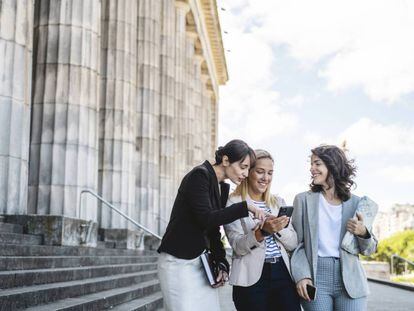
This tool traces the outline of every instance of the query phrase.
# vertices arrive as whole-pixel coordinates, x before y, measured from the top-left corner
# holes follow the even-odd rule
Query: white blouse
[[[323,257],[340,257],[340,238],[342,219],[342,204],[338,205],[333,205],[327,202],[327,201],[321,192],[319,195],[319,213],[318,236],[318,256]]]

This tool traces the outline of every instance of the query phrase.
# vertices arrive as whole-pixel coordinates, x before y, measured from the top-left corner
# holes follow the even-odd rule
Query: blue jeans
[[[297,294],[295,285],[282,259],[276,263],[264,263],[264,264],[261,276],[258,282],[251,286],[247,287],[233,286],[233,300],[237,310],[240,311],[253,311],[266,311],[270,310],[275,311],[300,311],[300,303],[298,294]]]

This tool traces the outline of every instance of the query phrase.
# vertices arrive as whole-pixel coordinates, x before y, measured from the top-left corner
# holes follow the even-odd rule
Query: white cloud
[[[230,88],[223,92],[221,97],[220,116],[220,122],[221,138],[224,141],[237,137],[256,144],[260,143],[283,133],[288,133],[296,129],[298,122],[298,118],[293,114],[281,111],[279,102],[280,100],[278,93],[265,89],[258,88],[250,94],[240,90]]]
[[[227,57],[230,79],[226,87],[220,89],[220,138],[222,142],[237,137],[252,142],[259,143],[280,134],[289,132],[295,129],[298,124],[297,118],[293,113],[284,112],[281,108],[282,104],[300,105],[302,99],[297,96],[291,99],[281,98],[279,93],[272,89],[275,82],[276,76],[272,70],[275,60],[271,45],[260,37],[253,34],[247,30],[249,25],[245,21],[244,17],[228,15],[223,24],[223,28],[232,34],[226,41],[226,47],[231,50]]]
[[[340,146],[345,140],[348,149],[352,155],[363,156],[386,156],[414,155],[414,126],[410,127],[397,124],[392,124],[386,125],[367,118],[363,118],[352,124],[335,137],[324,136],[316,132],[307,132],[303,137],[303,141],[307,147],[314,147],[321,144],[334,144]]]
[[[304,96],[302,95],[296,95],[292,97],[284,99],[283,105],[292,107],[299,108],[303,107],[303,106],[305,102],[306,101]]]
[[[302,182],[293,182],[287,183],[280,189],[279,190],[281,191],[275,191],[275,193],[280,193],[280,194],[285,200],[288,205],[294,204],[293,203],[294,197],[299,193],[303,192],[307,189],[310,182],[309,178],[307,179],[303,179]]]
[[[367,118],[363,118],[358,121],[346,129],[339,137],[338,141],[340,142],[346,139],[348,147],[353,154],[362,155],[382,155],[386,154],[391,155],[405,155],[414,154],[414,127],[409,127],[395,124],[387,125],[381,124]]]
[[[332,138],[324,137],[321,135],[317,133],[310,131],[309,131],[303,136],[303,140],[307,149],[309,149],[313,148],[322,144],[338,144],[337,140],[336,140]]]
[[[382,169],[378,172],[378,175],[384,178],[384,182],[385,184],[389,182],[406,183],[414,183],[414,166],[408,166],[410,165],[402,166],[398,166],[394,165],[392,166],[386,167]]]
[[[257,0],[233,0],[225,2],[231,8],[236,8],[240,19],[237,24],[241,29],[249,29],[250,33],[268,44],[287,46],[291,55],[302,63],[305,68],[317,64],[322,66],[319,70],[319,76],[327,80],[327,87],[333,91],[341,91],[360,86],[370,98],[377,101],[395,102],[401,97],[414,91],[414,42],[411,38],[414,27],[414,2],[399,0],[390,1],[384,0],[347,1],[335,0],[261,0],[259,5]],[[231,37],[238,36],[233,33]]]
[[[414,155],[414,126],[410,127],[397,124],[386,125],[367,118],[362,118],[352,124],[335,137],[332,137],[309,131],[303,137],[303,141],[306,146],[310,148],[323,144],[333,144],[339,146],[345,141],[347,147],[352,155],[361,156],[373,156],[380,158],[391,156],[408,155]]]
[[[368,118],[362,118],[353,124],[338,128],[351,117],[347,116],[328,130],[321,123],[306,127],[307,122],[301,124],[297,118],[308,119],[306,104],[327,100],[327,90],[334,92],[345,92],[351,89],[360,88],[370,97],[358,103],[350,102],[349,109],[354,109],[358,105],[370,105],[370,100],[402,103],[402,96],[414,92],[414,42],[411,38],[414,27],[414,2],[398,0],[393,1],[375,0],[360,1],[318,0],[309,1],[303,0],[227,0],[222,2],[227,10],[222,15],[222,29],[228,32],[224,37],[225,48],[231,50],[227,57],[230,80],[226,86],[220,89],[220,142],[237,137],[244,139],[256,147],[266,148],[279,155],[277,163],[280,167],[273,185],[274,191],[285,197],[288,203],[292,202],[294,195],[307,189],[309,165],[307,160],[309,149],[322,143],[339,144],[346,138],[351,158],[357,157],[357,164],[361,165],[357,177],[358,187],[355,194],[368,195],[380,204],[381,208],[388,207],[391,203],[412,201],[412,163],[407,161],[414,153],[414,126],[397,123],[400,116],[397,111],[387,118],[387,124]],[[320,79],[312,84],[313,90],[318,99],[306,97],[297,94],[287,99],[282,94],[292,93],[295,81],[302,83],[301,77]],[[279,74],[283,72],[288,75],[292,82],[276,84],[286,77]],[[303,71],[297,81],[292,74],[297,74],[298,63]],[[387,186],[388,191],[383,191],[383,181],[388,181]],[[379,112],[387,113],[383,106],[378,105]],[[326,90],[320,90],[321,82],[326,83]],[[279,55],[288,61],[286,65],[279,59]],[[286,59],[285,50],[290,54]]]

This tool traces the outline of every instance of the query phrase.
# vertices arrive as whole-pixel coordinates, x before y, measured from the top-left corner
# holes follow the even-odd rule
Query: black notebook
[[[203,252],[200,257],[203,267],[204,270],[208,281],[211,286],[218,284],[216,280],[218,275],[218,272],[216,268],[213,260],[212,255],[210,252]]]

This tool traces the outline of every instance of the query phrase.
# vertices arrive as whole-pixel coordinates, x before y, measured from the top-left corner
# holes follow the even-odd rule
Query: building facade
[[[125,219],[112,212],[90,195],[80,196],[81,190],[88,189],[97,193],[131,217],[155,232],[163,234],[180,180],[191,167],[212,156],[217,142],[218,87],[228,80],[216,0],[2,0],[0,4],[0,215],[56,215],[96,222],[101,229],[131,228]]]
[[[379,240],[389,237],[395,233],[400,232],[406,230],[414,230],[414,205],[408,204],[395,204],[389,211],[383,212],[379,212],[374,223],[374,233]]]

